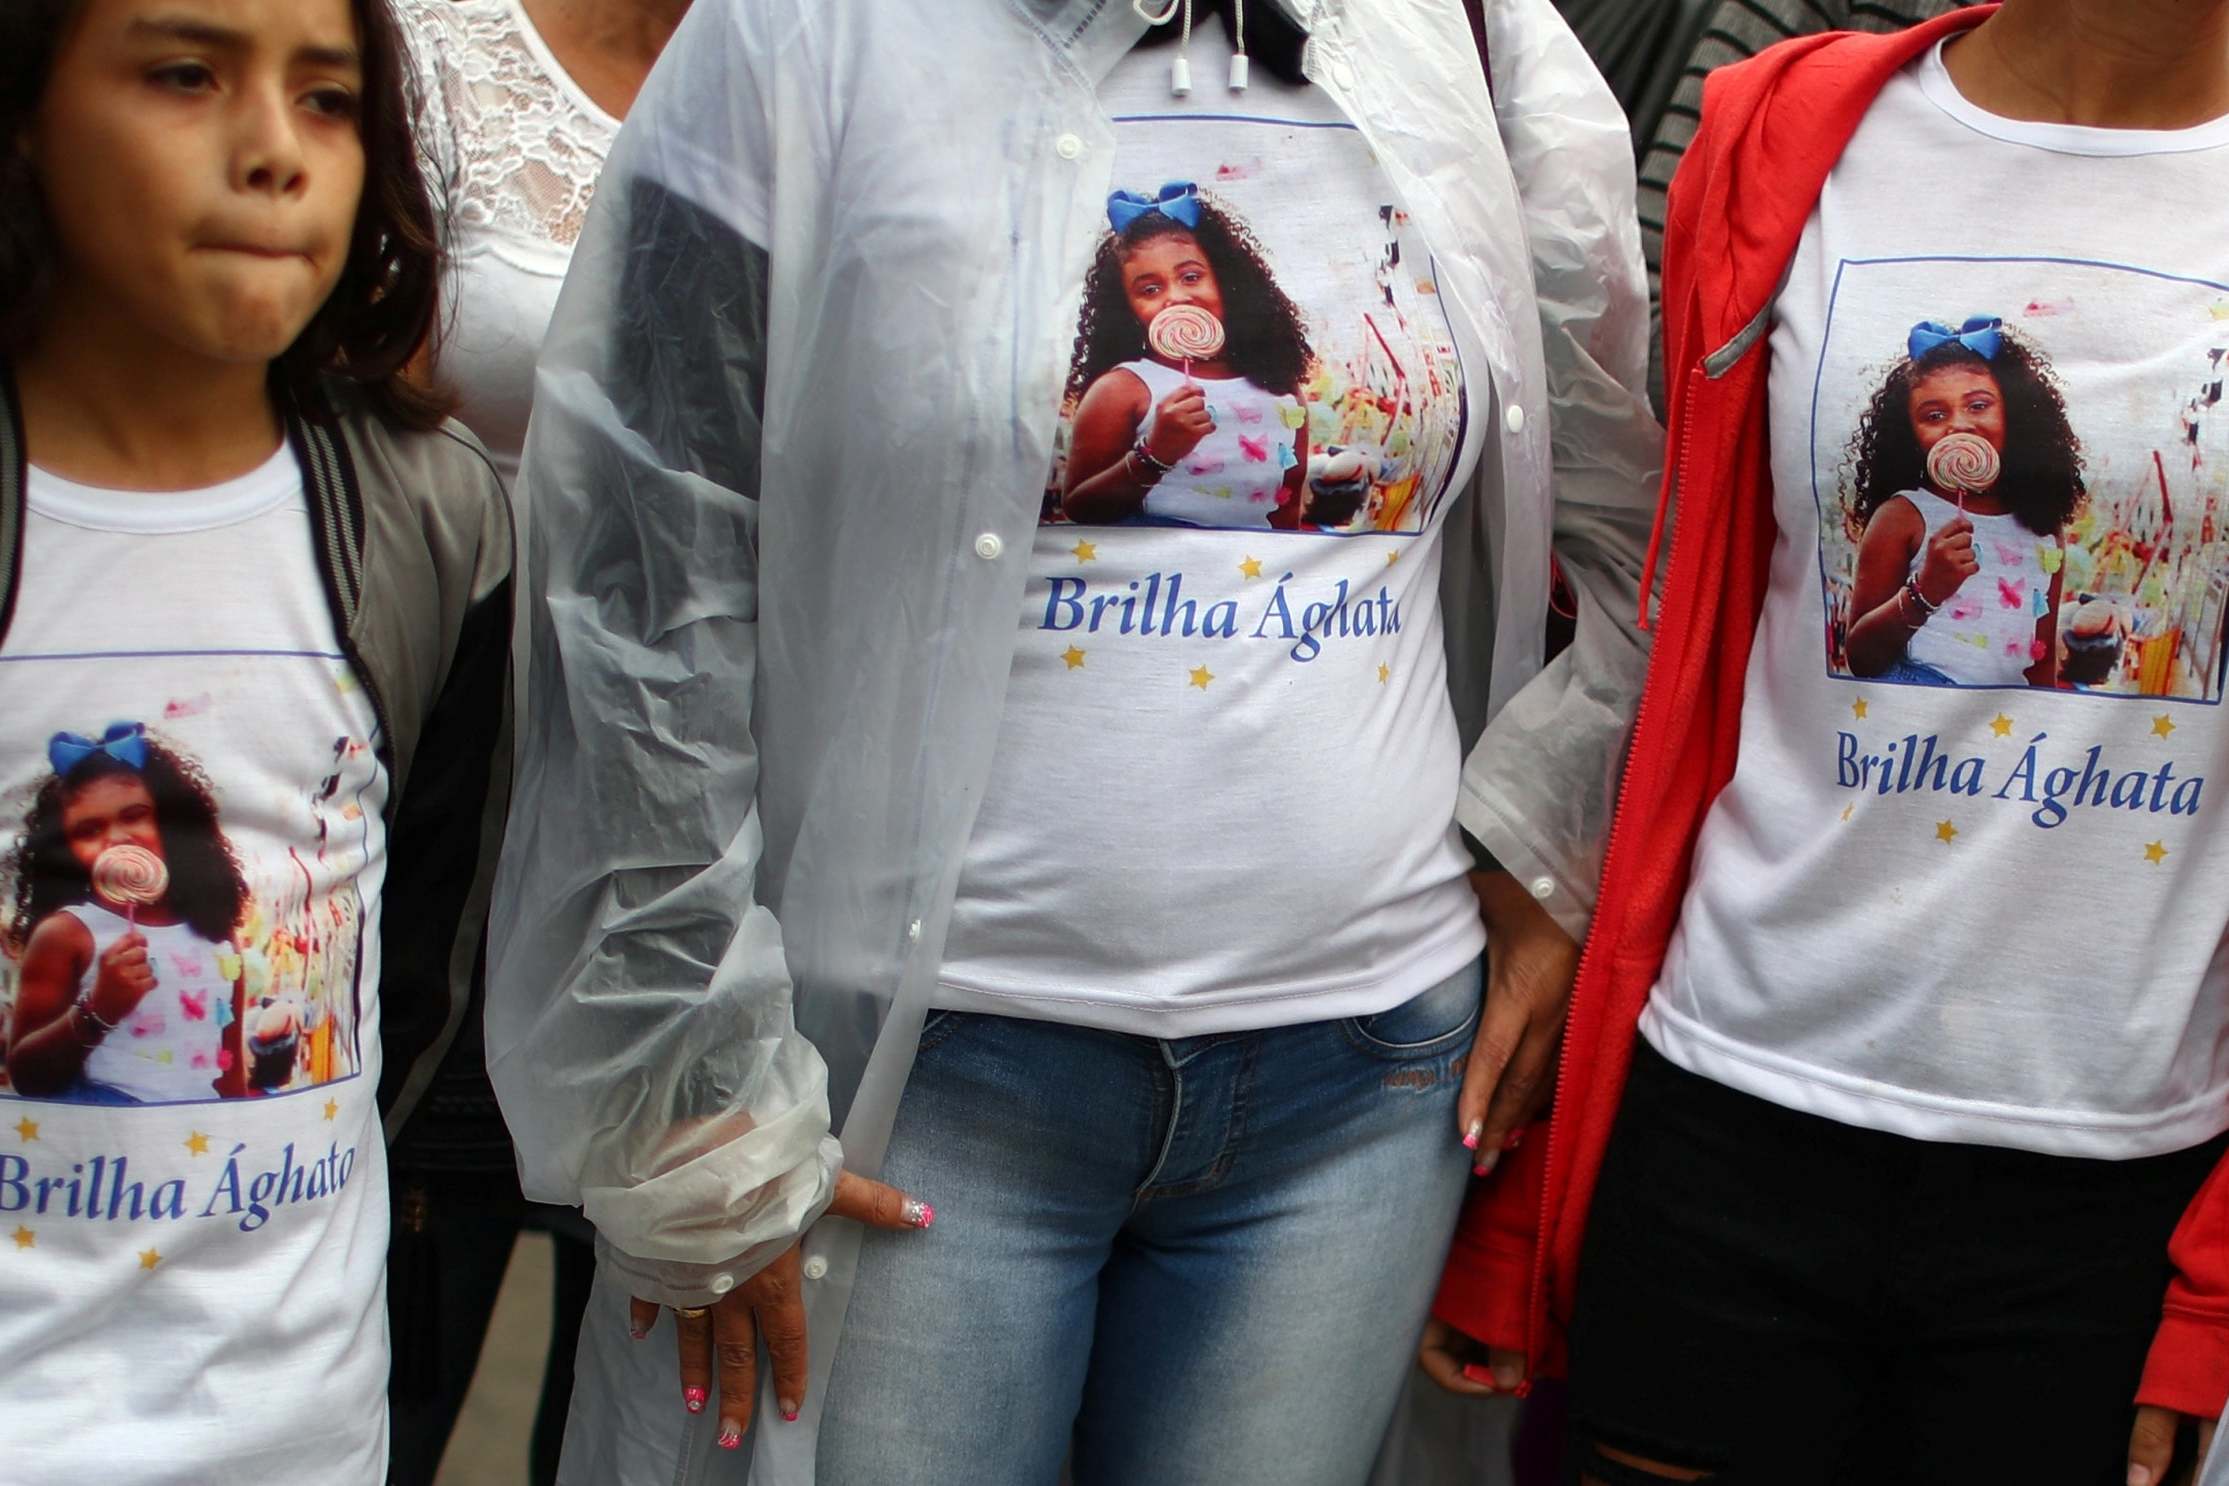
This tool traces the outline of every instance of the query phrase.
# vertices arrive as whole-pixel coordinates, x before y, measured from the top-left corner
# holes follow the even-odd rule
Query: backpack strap
[[[23,547],[27,508],[27,452],[20,402],[10,370],[0,365],[0,642],[4,642],[12,621],[21,580]]]

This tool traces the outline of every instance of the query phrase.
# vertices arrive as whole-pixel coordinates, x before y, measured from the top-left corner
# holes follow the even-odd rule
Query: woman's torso
[[[518,0],[398,0],[417,68],[423,135],[447,204],[451,276],[445,297],[447,316],[437,375],[462,400],[457,416],[485,442],[507,484],[515,482],[532,400],[535,363],[599,175],[620,126],[568,74]]]
[[[2229,738],[2220,725],[2222,598],[2229,572],[2213,508],[2229,442],[2206,391],[2219,378],[2216,322],[2229,262],[2206,225],[2160,203],[2213,190],[2229,165],[2229,129],[2217,125],[2169,136],[2008,124],[1965,105],[1933,53],[1888,84],[1827,181],[1779,299],[1771,349],[1770,419],[1777,544],[1746,683],[1738,768],[1705,819],[1679,925],[1643,1021],[1643,1034],[1680,1065],[1778,1102],[1896,1133],[2121,1158],[2186,1147],[2219,1131],[2229,1078],[2228,841],[2208,824]],[[1841,662],[1835,617],[1856,565],[1843,524],[1857,423],[1916,321],[1998,313],[2053,365],[2092,493],[2065,535],[2065,597],[2110,589],[2157,638],[2108,688],[2081,693],[2008,684],[1911,685],[1853,676]],[[1910,185],[1923,164],[1967,209],[1914,211]],[[2163,476],[2176,514],[2168,530],[2157,497]]]

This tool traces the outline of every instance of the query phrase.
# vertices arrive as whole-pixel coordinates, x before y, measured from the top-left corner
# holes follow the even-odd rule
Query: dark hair
[[[350,391],[384,417],[408,428],[431,428],[447,413],[449,402],[405,374],[412,359],[435,335],[442,268],[438,215],[420,163],[408,86],[405,44],[386,0],[349,0],[360,35],[363,75],[359,128],[366,159],[366,177],[345,269],[331,296],[271,370],[273,393],[283,406],[317,418],[336,412],[336,394]],[[49,228],[40,182],[20,146],[43,99],[56,56],[83,0],[6,0],[0,7],[0,360],[16,356],[37,335],[60,251]]]
[[[6,866],[14,879],[14,915],[5,932],[10,947],[20,955],[35,928],[57,910],[91,900],[90,876],[68,845],[63,826],[64,809],[73,795],[98,779],[121,776],[139,780],[150,793],[170,879],[168,900],[197,934],[213,943],[228,940],[242,917],[249,897],[239,863],[221,829],[213,789],[199,766],[148,734],[146,767],[138,769],[102,751],[89,754],[65,774],[50,775],[39,788]]]
[[[2021,523],[2040,536],[2058,535],[2080,510],[2087,496],[2080,443],[2069,422],[2058,379],[2040,350],[2006,327],[1996,357],[1985,358],[1954,339],[1896,363],[1872,398],[1847,449],[1845,469],[1850,472],[1846,524],[1853,540],[1861,540],[1873,512],[1893,497],[1925,485],[1925,460],[1911,422],[1910,401],[1914,384],[1929,374],[1953,365],[1974,365],[1990,372],[2003,394],[2006,430],[1999,483]]]
[[[1300,311],[1276,283],[1260,246],[1246,226],[1202,195],[1198,227],[1190,228],[1158,212],[1146,212],[1124,231],[1105,234],[1088,274],[1067,392],[1069,400],[1079,399],[1106,370],[1148,356],[1146,333],[1128,301],[1122,270],[1126,257],[1140,245],[1164,236],[1187,236],[1199,244],[1219,282],[1229,337],[1224,355],[1235,373],[1272,393],[1298,395],[1314,360]]]

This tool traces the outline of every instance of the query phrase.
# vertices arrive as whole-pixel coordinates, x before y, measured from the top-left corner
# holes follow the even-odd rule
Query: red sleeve
[[[1529,1126],[1526,1141],[1517,1151],[1506,1154],[1491,1177],[1474,1182],[1465,1203],[1433,1309],[1434,1316],[1486,1345],[1517,1350],[1524,1349],[1546,1166],[1547,1124]]]
[[[2229,1156],[2210,1175],[2186,1211],[2169,1245],[2173,1269],[2161,1322],[2147,1360],[2137,1401],[2205,1419],[2217,1418],[2229,1397]]]

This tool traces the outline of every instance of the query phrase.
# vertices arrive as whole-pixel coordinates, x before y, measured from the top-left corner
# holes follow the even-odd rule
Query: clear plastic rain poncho
[[[1114,140],[1094,86],[1147,25],[1127,0],[697,0],[641,96],[610,159],[544,354],[523,473],[519,785],[494,916],[487,1043],[531,1198],[583,1205],[600,1232],[605,1284],[671,1304],[702,1304],[766,1263],[825,1207],[837,1164],[876,1173],[936,975],[956,880],[992,755],[1082,284],[1110,184]],[[1306,9],[1310,75],[1365,133],[1427,242],[1491,438],[1447,532],[1446,599],[1456,708],[1472,753],[1463,821],[1573,929],[1583,929],[1644,654],[1634,589],[1654,499],[1659,437],[1642,397],[1647,315],[1625,121],[1548,0],[1488,0],[1493,101],[1460,7],[1401,0],[1322,0]],[[838,1342],[858,1231],[828,1223],[806,1238],[815,1404]],[[1551,534],[1580,602],[1578,642],[1542,671]],[[757,1431],[756,1481],[811,1480],[812,1413],[804,1426]],[[595,1480],[682,1478],[631,1448],[596,1468]],[[595,1450],[603,1401],[585,1385],[576,1402],[573,1448]]]

